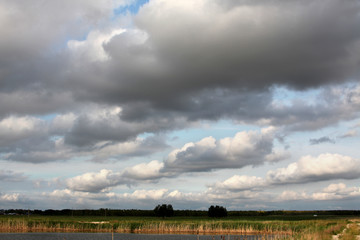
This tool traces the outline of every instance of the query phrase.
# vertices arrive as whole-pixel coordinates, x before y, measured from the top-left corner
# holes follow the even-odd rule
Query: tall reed
[[[20,216],[0,216],[0,232],[99,232],[138,233],[173,233],[179,234],[183,233],[190,234],[220,234],[247,235],[256,234],[288,236],[288,239],[328,239],[327,237],[342,231],[346,225],[346,219],[310,220],[295,220],[291,221],[267,220],[250,220],[234,218],[222,219],[196,218],[169,218],[165,219],[151,218],[121,218],[113,217],[104,218],[59,217],[40,217],[32,216],[28,217]]]

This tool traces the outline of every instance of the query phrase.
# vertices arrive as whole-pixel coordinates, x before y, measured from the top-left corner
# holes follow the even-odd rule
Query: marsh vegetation
[[[266,235],[281,236],[282,239],[331,239],[332,235],[340,234],[350,223],[349,218],[338,216],[329,216],[313,217],[312,219],[308,216],[292,216],[283,217],[279,216],[257,217],[232,217],[217,219],[206,217],[174,217],[170,218],[142,217],[133,217],[93,216],[89,217],[79,216],[0,216],[0,232],[104,232],[127,233],[145,233],[168,234],[221,235]],[[350,237],[359,232],[358,225],[353,223],[347,232]],[[352,239],[344,235],[344,239]]]

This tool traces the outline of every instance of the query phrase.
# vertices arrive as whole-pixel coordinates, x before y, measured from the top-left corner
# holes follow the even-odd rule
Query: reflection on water
[[[270,240],[281,239],[281,236],[265,235],[224,235],[217,235],[213,236],[209,235],[168,235],[164,234],[160,235],[154,234],[118,234],[116,233],[112,235],[111,233],[0,233],[0,240]]]

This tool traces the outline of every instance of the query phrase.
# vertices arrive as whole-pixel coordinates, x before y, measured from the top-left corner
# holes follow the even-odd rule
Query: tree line
[[[227,211],[226,208],[221,206],[210,206],[208,210],[174,210],[172,206],[170,207],[165,204],[172,213],[164,216],[184,217],[223,217],[260,216],[280,216],[315,215],[319,216],[326,215],[337,215],[360,216],[360,210],[343,210],[297,211],[278,210],[274,211]],[[15,209],[6,209],[0,210],[0,215],[32,215],[55,216],[129,216],[152,217],[158,216],[162,217],[156,210],[158,206],[164,205],[164,204],[156,206],[153,210],[127,209],[111,209],[107,208],[95,209],[65,209],[59,210],[49,209],[45,210]],[[226,215],[222,216],[216,216],[212,215],[214,209],[224,213],[226,211]]]

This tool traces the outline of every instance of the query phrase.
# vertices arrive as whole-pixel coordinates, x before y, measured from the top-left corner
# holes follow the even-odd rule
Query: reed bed
[[[218,221],[206,221],[194,223],[190,222],[182,223],[184,222],[150,222],[142,224],[133,228],[133,232],[138,233],[175,233],[208,234],[239,234],[243,235],[256,234],[282,234],[287,235],[292,234],[292,230],[290,227],[283,224],[279,224],[278,222],[266,223],[257,222],[235,221],[230,222],[226,221],[216,220]]]
[[[347,219],[326,219],[282,221],[280,220],[250,220],[235,218],[217,219],[189,217],[190,218],[172,218],[162,219],[156,218],[118,217],[97,218],[71,217],[17,216],[0,216],[0,232],[106,232],[129,233],[147,233],[170,234],[187,234],[210,235],[252,235],[281,236],[279,239],[305,240],[310,239],[331,239],[331,236],[343,231],[347,223]]]

